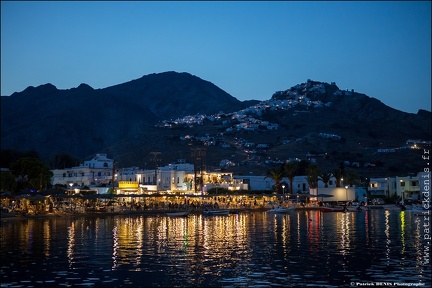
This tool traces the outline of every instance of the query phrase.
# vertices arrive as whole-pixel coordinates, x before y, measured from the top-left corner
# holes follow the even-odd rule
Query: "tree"
[[[350,187],[352,187],[358,183],[359,183],[360,178],[358,173],[354,170],[352,169],[348,169],[346,172],[345,178],[346,178],[345,182],[349,184]]]
[[[289,184],[290,189],[289,192],[291,195],[293,192],[293,181],[297,171],[298,167],[298,163],[296,162],[289,162],[284,165],[284,171],[286,176],[289,180],[290,183]]]
[[[307,174],[307,170],[309,166],[309,161],[305,160],[300,160],[302,161],[298,162],[298,167],[296,171],[296,176],[304,175]]]
[[[51,162],[51,167],[54,169],[63,169],[73,167],[78,165],[76,164],[80,161],[76,158],[66,153],[60,152],[62,153],[59,153],[55,154]]]
[[[338,168],[333,170],[333,175],[336,179],[336,187],[341,187],[341,181],[343,177],[343,175],[341,169]]]
[[[1,150],[0,155],[0,163],[1,167],[10,167],[11,163],[15,162],[21,158],[27,157],[34,158],[39,158],[39,156],[37,152],[33,150],[31,150],[24,152],[12,149],[4,149],[6,150]]]
[[[318,181],[319,169],[317,165],[315,164],[310,164],[308,168],[307,169],[307,179],[309,186],[309,187],[313,189],[318,187]]]
[[[284,176],[284,168],[285,167],[281,166],[280,167],[272,169],[266,172],[266,175],[264,179],[269,178],[273,179],[275,183],[275,190],[276,194],[281,194],[279,193],[280,183],[281,181]]]
[[[53,174],[50,170],[48,166],[40,160],[36,158],[24,157],[10,164],[10,169],[12,173],[18,180],[17,189],[30,189],[41,190],[49,185],[51,181]]]
[[[13,175],[10,171],[5,171],[7,172],[1,172],[0,175],[0,192],[2,192],[11,191],[9,192],[15,191],[16,185],[15,177]]]
[[[330,172],[325,172],[321,173],[318,177],[318,181],[319,180],[323,182],[325,186],[323,187],[327,188],[331,178],[334,175]]]

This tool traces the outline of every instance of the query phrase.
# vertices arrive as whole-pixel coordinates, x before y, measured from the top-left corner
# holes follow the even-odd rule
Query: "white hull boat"
[[[289,213],[295,210],[295,207],[291,206],[293,207],[285,207],[287,208],[282,207],[278,207],[268,210],[267,213],[275,213],[284,214]]]
[[[230,211],[231,210],[225,209],[221,209],[223,210],[205,210],[204,209],[203,214],[208,216],[225,215],[229,215]]]

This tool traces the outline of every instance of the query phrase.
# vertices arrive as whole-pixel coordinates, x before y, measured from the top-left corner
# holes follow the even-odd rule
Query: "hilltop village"
[[[323,83],[315,84],[309,79],[307,83],[299,84],[284,92],[277,92],[272,99],[263,101],[248,108],[235,112],[226,114],[222,112],[215,115],[203,115],[199,114],[183,117],[172,121],[168,120],[163,121],[156,126],[160,127],[171,128],[178,125],[185,126],[202,125],[204,120],[213,121],[222,121],[222,125],[234,125],[226,129],[226,132],[240,131],[244,130],[251,131],[262,129],[274,130],[278,129],[278,124],[260,120],[252,116],[261,116],[264,111],[273,111],[294,109],[298,107],[307,108],[318,108],[329,107],[333,104],[330,101],[325,103],[319,100],[314,101],[303,95],[306,91],[310,93],[318,92],[319,93],[325,93],[325,87]],[[345,93],[350,94],[351,92],[338,90],[335,95],[341,95]],[[281,100],[276,98],[279,95],[284,95],[287,97]],[[336,87],[335,83],[331,84]]]
[[[262,119],[262,115],[267,112],[288,111],[293,115],[304,114],[332,107],[333,102],[323,100],[333,96],[349,97],[355,94],[354,90],[340,90],[334,81],[330,84],[312,81],[308,79],[306,83],[296,85],[287,90],[275,92],[270,100],[263,101],[240,111],[229,113],[220,112],[214,115],[195,114],[172,120],[166,120],[159,123],[155,127],[173,129],[177,127],[190,128],[202,126],[206,123],[210,123],[215,126],[221,127],[217,133],[197,133],[198,128],[180,136],[180,140],[186,143],[193,143],[204,147],[209,146],[218,146],[224,149],[236,149],[249,156],[242,162],[231,158],[220,160],[219,165],[226,168],[247,164],[281,164],[286,161],[296,160],[299,158],[275,159],[270,157],[258,160],[257,154],[264,153],[273,146],[294,144],[301,145],[309,141],[333,143],[345,143],[344,135],[335,134],[325,130],[313,132],[308,131],[296,137],[282,137],[281,143],[273,143],[266,137],[260,137],[261,142],[251,141],[240,135],[253,135],[260,132],[280,131],[280,124],[267,121]],[[369,154],[374,154],[378,156],[365,161],[361,159],[352,158],[343,160],[345,166],[356,168],[372,168],[380,164],[380,155],[391,154],[430,146],[432,142],[419,139],[406,139],[405,145],[390,147],[368,146],[362,147]],[[306,159],[313,162],[319,158],[326,157],[329,151],[311,151],[306,154]]]

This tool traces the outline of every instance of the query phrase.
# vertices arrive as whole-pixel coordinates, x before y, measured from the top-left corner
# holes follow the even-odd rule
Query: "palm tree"
[[[273,179],[275,183],[275,190],[276,194],[279,194],[280,183],[282,180],[284,176],[284,170],[282,165],[281,167],[275,168],[270,170],[266,172],[266,175],[264,179],[269,178]]]
[[[358,173],[352,169],[348,169],[346,172],[346,177],[345,175],[346,181],[346,183],[348,183],[350,187],[354,187],[352,186],[358,183],[360,178]]]
[[[293,181],[296,173],[298,169],[298,163],[296,162],[289,162],[284,165],[284,171],[286,176],[289,180],[290,183],[289,184],[290,189],[289,192],[291,195],[293,192]]]
[[[336,179],[336,187],[341,187],[341,181],[343,177],[343,175],[341,169],[338,168],[333,170],[333,175]]]
[[[309,187],[313,189],[318,187],[318,183],[319,169],[317,165],[315,164],[310,164],[308,168],[307,169],[307,180],[309,184]]]
[[[325,172],[321,173],[318,177],[318,181],[319,180],[323,182],[325,186],[323,187],[327,188],[331,178],[334,175],[330,172]]]

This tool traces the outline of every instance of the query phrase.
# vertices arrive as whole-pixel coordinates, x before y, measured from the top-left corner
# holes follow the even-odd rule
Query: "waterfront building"
[[[234,179],[241,181],[245,186],[245,190],[272,190],[274,185],[274,180],[269,177],[264,176],[250,175],[234,175]],[[307,176],[302,175],[300,176],[295,176],[292,185],[293,185],[292,190],[293,194],[309,193],[310,191],[309,185],[307,180]],[[290,182],[288,178],[284,177],[281,181],[281,185],[283,185],[286,187],[280,192],[284,193],[288,193],[290,190]],[[328,188],[336,188],[336,179],[332,176],[328,184]],[[324,182],[318,181],[318,189],[326,187]]]
[[[204,193],[213,188],[224,188],[232,190],[239,190],[243,188],[241,181],[234,180],[231,172],[222,173],[220,172],[202,171],[196,168],[193,164],[187,163],[183,160],[151,170],[144,170],[134,167],[116,168],[112,159],[107,158],[107,154],[96,154],[92,159],[83,163],[78,166],[62,169],[58,169],[50,170],[54,173],[51,179],[51,185],[61,184],[66,186],[77,193],[86,186],[98,191],[98,193],[107,193],[109,188],[114,188],[116,194],[145,193],[152,193],[160,191],[172,192],[195,193]]]
[[[325,188],[323,187],[319,188],[316,194],[315,193],[312,195],[317,195],[317,201],[328,202],[339,202],[360,201],[358,202],[366,201],[362,198],[364,197],[359,197],[359,194],[356,187],[352,187],[347,186],[343,187],[333,187]],[[318,196],[321,195],[325,195],[327,196],[320,197]],[[362,192],[361,188],[359,191]]]
[[[413,200],[415,201],[420,200],[420,192],[419,179],[418,175],[416,176],[412,176],[398,177],[390,178],[389,188],[389,192],[390,196],[395,194],[399,198],[405,200],[405,199],[409,200]]]
[[[141,170],[136,172],[135,179],[139,186],[145,190],[152,191],[181,191],[192,190],[191,182],[188,178],[188,175],[194,174],[194,165],[189,163],[185,163],[184,161],[180,161],[180,163],[174,163],[151,170]]]
[[[388,178],[370,178],[369,187],[369,191],[371,196],[376,197],[389,197],[389,182]]]
[[[414,176],[401,176],[381,178],[370,178],[369,189],[371,196],[386,197],[391,197],[395,196],[400,199],[404,199],[416,201],[422,200],[422,196],[420,192],[425,182],[420,179],[428,179],[428,173],[424,172],[421,172]]]
[[[134,167],[126,167],[118,168],[116,171],[116,179],[119,181],[135,181],[137,173],[140,173],[138,172],[142,170],[138,167],[132,166]]]
[[[54,185],[58,184],[65,185],[72,187],[97,186],[101,187],[104,186],[112,186],[113,181],[115,181],[114,160],[107,158],[107,154],[96,154],[91,160],[85,161],[81,164],[79,166],[61,169],[50,170],[54,173],[51,179],[51,184]]]
[[[107,193],[109,188],[114,188],[116,194],[143,193],[151,194],[161,191],[169,193],[202,194],[213,188],[224,188],[230,190],[274,190],[274,180],[268,177],[252,175],[238,175],[234,176],[232,172],[216,172],[203,170],[183,160],[150,170],[143,170],[137,167],[116,168],[113,160],[108,158],[106,154],[98,153],[90,160],[84,162],[78,166],[69,168],[53,170],[52,185],[59,184],[65,185],[72,190],[84,189],[85,186],[96,190],[100,193]],[[370,178],[369,190],[371,197],[390,197],[394,195],[402,199],[423,200],[420,191],[426,185],[420,179],[429,180],[427,173],[419,173],[415,176],[376,178]],[[336,180],[333,176],[326,187],[322,181],[318,181],[318,188],[310,189],[306,176],[295,176],[292,185],[292,194],[309,194],[313,195],[324,194],[332,194],[336,202],[344,199],[343,194],[347,192],[344,183],[336,190]],[[367,193],[364,189],[360,191],[360,187],[349,187],[350,200],[362,200]],[[281,182],[281,193],[288,195],[290,182],[288,178],[283,178]]]
[[[197,169],[194,165],[180,160],[178,163],[173,163],[166,166],[159,167],[155,170],[145,170],[137,171],[135,180],[143,190],[150,191],[158,191],[177,192],[202,194],[213,188],[225,188],[231,190],[238,190],[242,189],[241,182],[234,180],[233,176],[231,172],[215,172]]]

